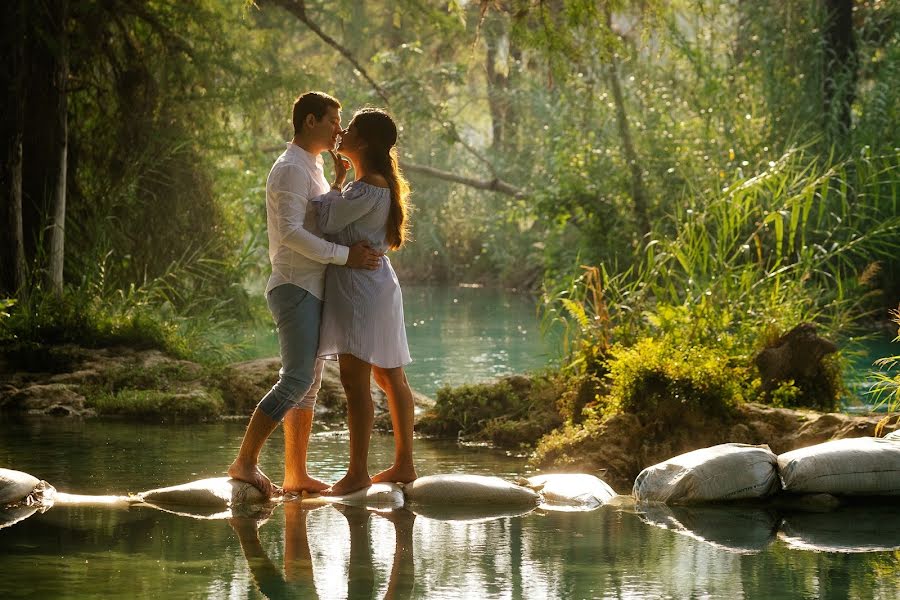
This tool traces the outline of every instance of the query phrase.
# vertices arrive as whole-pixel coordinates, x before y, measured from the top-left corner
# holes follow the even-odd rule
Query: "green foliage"
[[[896,211],[893,181],[897,170],[896,156],[875,157],[864,151],[857,159],[825,163],[801,150],[792,150],[755,176],[743,176],[707,198],[697,194],[675,203],[670,220],[658,223],[643,251],[626,270],[603,263],[590,281],[583,275],[555,292],[545,292],[545,320],[564,320],[567,330],[570,369],[599,362],[612,340],[626,346],[660,336],[681,347],[706,347],[747,368],[772,331],[785,331],[803,321],[813,322],[833,340],[848,334],[877,307],[878,296],[872,288],[879,261],[890,261],[900,250],[900,215]],[[824,379],[794,382],[800,391],[794,397],[785,389],[779,400],[827,410],[834,410],[842,387],[837,363],[826,361]]]
[[[418,432],[428,435],[460,438],[477,441],[486,441],[503,447],[514,447],[531,445],[543,435],[563,423],[554,403],[561,390],[558,383],[548,378],[536,378],[531,380],[520,377],[508,377],[496,383],[464,385],[456,388],[443,387],[438,391],[434,408],[417,421],[416,428]]]
[[[885,407],[889,413],[900,413],[900,354],[879,358],[875,363],[881,370],[873,374],[876,384],[872,392],[875,397],[876,407]],[[891,311],[894,322],[900,326],[900,308]],[[890,421],[891,417],[886,417],[879,424],[878,431],[880,432]],[[900,342],[900,328],[898,328],[898,334],[893,341]],[[896,415],[895,419],[900,423],[900,415]]]
[[[645,337],[630,347],[616,346],[610,349],[609,368],[610,390],[602,405],[603,413],[609,415],[622,412],[653,416],[664,422],[677,422],[699,414],[724,416],[743,400],[744,388],[749,384],[746,371],[731,363],[728,356],[709,348],[698,346],[683,346],[666,339],[658,340]]]
[[[102,394],[87,398],[87,405],[102,416],[117,416],[141,419],[159,419],[164,421],[181,420],[197,421],[216,417],[221,414],[224,406],[223,402],[217,391],[186,393],[182,394],[157,390],[143,390],[127,388],[112,394]]]
[[[192,273],[189,265],[174,265],[170,272],[139,287],[132,284],[125,289],[115,289],[110,286],[105,263],[101,263],[92,274],[86,273],[79,287],[68,285],[61,296],[46,292],[40,287],[33,288],[30,294],[9,305],[4,317],[0,317],[0,342],[21,347],[48,344],[72,343],[92,347],[123,345],[135,348],[157,348],[175,356],[211,364],[224,363],[239,356],[240,347],[228,342],[226,333],[235,323],[234,296],[221,298],[204,298],[202,290],[202,273]],[[242,290],[237,294],[240,302],[247,296]]]

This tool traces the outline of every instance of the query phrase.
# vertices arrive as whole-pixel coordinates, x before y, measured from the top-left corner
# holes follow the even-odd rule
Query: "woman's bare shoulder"
[[[370,173],[363,176],[360,180],[366,183],[377,187],[390,188],[389,183],[385,177],[380,174],[376,173]]]

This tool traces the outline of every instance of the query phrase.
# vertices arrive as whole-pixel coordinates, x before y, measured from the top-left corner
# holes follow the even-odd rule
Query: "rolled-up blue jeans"
[[[275,421],[280,422],[291,408],[311,409],[315,407],[316,395],[321,385],[323,361],[317,358],[322,301],[303,288],[290,284],[283,284],[271,289],[267,296],[267,303],[276,323],[282,362],[278,381],[259,403],[258,408]]]

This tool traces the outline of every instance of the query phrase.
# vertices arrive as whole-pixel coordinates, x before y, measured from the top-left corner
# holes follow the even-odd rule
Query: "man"
[[[311,429],[316,395],[320,387],[323,362],[317,358],[319,330],[326,265],[332,263],[357,268],[377,269],[381,254],[371,249],[365,241],[348,248],[323,240],[314,218],[305,219],[308,200],[329,191],[329,186],[324,175],[321,153],[334,147],[341,132],[340,102],[322,92],[307,92],[297,99],[293,108],[294,137],[272,167],[266,183],[267,224],[272,272],[266,288],[267,301],[277,325],[282,361],[278,382],[263,398],[254,411],[244,436],[238,456],[228,470],[228,476],[254,484],[269,498],[277,489],[258,466],[259,454],[263,444],[280,422],[284,421],[285,453],[285,477],[282,488],[287,492],[320,492],[329,486],[309,476],[306,467],[306,455]]]

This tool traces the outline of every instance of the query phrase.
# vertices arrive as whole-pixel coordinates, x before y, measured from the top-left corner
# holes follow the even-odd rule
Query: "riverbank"
[[[152,421],[201,421],[235,415],[248,417],[259,400],[277,380],[280,361],[278,357],[243,361],[216,368],[171,357],[158,350],[139,350],[126,347],[86,348],[70,344],[66,345],[34,347],[0,352],[0,413],[85,417],[97,416],[130,418]],[[327,361],[317,405],[317,419],[333,423],[345,418],[345,400],[336,361]],[[377,422],[383,426],[386,422],[386,399],[382,391],[373,385],[373,396],[376,406]],[[426,408],[434,404],[427,396],[413,392],[417,407]]]
[[[603,384],[589,378],[580,381],[555,374],[530,377],[507,377],[495,383],[446,388],[438,391],[435,406],[417,419],[416,430],[421,434],[457,438],[474,443],[485,443],[511,450],[528,457],[532,467],[542,471],[590,473],[598,475],[619,493],[628,494],[637,475],[645,468],[686,452],[723,443],[766,444],[777,454],[835,439],[874,435],[885,414],[851,414],[769,406],[756,401],[733,400],[727,403],[717,395],[718,405],[659,394],[654,398],[644,397],[645,404],[604,411]],[[890,418],[884,434],[900,427],[897,418]]]
[[[573,385],[573,381],[553,373],[531,377],[510,376],[493,383],[441,388],[436,401],[416,392],[417,432],[421,435],[490,444],[528,457],[534,467],[541,470],[597,473],[618,492],[627,492],[641,469],[683,452],[727,442],[766,444],[779,453],[833,439],[873,435],[883,415],[852,415],[768,406],[753,402],[737,402],[718,412],[676,402],[670,406],[657,403],[653,411],[625,411],[613,414],[597,410],[597,389],[591,384]],[[0,413],[76,417],[115,417],[150,422],[194,422],[236,415],[246,417],[277,378],[280,358],[255,359],[215,368],[174,358],[159,351],[116,347],[96,349],[62,345],[0,352]],[[345,418],[345,401],[336,362],[327,362],[317,406],[317,421],[340,424]],[[373,386],[377,428],[386,431],[391,427],[384,394]],[[885,431],[898,427],[895,421]]]

